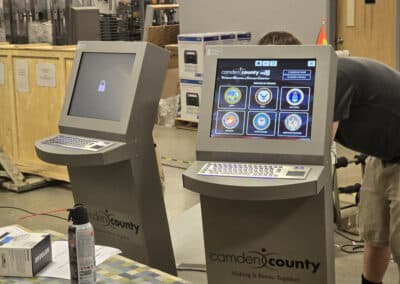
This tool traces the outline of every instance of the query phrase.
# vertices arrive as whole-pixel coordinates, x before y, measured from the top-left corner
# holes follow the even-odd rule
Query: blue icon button
[[[253,119],[253,124],[254,128],[260,131],[263,131],[267,129],[271,124],[271,119],[269,115],[265,113],[259,113],[255,115]]]
[[[292,89],[287,93],[286,98],[287,102],[292,106],[297,106],[303,103],[305,96],[302,90],[300,89],[294,88],[296,89]]]

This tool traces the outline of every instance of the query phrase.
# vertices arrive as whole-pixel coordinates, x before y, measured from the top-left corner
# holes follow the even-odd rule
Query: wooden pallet
[[[177,129],[181,129],[193,131],[197,131],[198,126],[198,122],[194,121],[191,121],[185,120],[181,118],[176,118],[175,121],[175,126]]]
[[[4,150],[0,146],[0,185],[6,189],[17,192],[21,192],[30,190],[38,188],[47,185],[49,181],[44,178],[39,176],[27,175],[28,176],[23,175],[11,159]]]

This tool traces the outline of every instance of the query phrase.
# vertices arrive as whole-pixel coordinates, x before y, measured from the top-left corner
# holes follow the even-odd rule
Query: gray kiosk
[[[60,134],[38,141],[35,145],[38,156],[45,161],[56,164],[67,165],[72,186],[73,195],[76,203],[83,203],[88,209],[96,234],[96,243],[120,248],[125,256],[172,274],[176,274],[176,270],[162,190],[155,154],[152,132],[169,57],[168,52],[156,46],[142,42],[80,42],[77,49],[59,125]]]
[[[331,47],[307,46],[214,46],[207,49],[206,67],[197,144],[197,160],[183,175],[184,188],[200,193],[208,278],[208,284],[275,283],[334,284],[334,278],[332,181],[330,155],[331,135],[336,74],[336,56]]]

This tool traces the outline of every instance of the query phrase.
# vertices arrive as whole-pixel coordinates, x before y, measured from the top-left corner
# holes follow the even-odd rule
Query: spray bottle
[[[73,221],[68,230],[68,241],[70,265],[71,283],[74,284],[94,284],[96,280],[95,251],[94,229],[89,221],[87,210],[83,205],[77,204],[72,209],[68,209],[69,213],[68,221]]]

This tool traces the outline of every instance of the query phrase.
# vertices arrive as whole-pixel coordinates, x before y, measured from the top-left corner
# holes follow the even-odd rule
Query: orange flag
[[[318,37],[316,45],[328,45],[328,42],[325,29],[325,25],[326,19],[322,19],[322,23]]]

